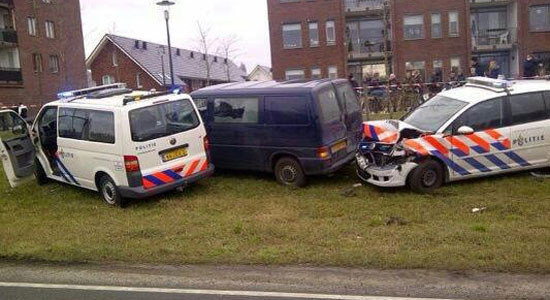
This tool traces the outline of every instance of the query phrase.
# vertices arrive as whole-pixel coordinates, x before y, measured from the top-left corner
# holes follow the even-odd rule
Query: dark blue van
[[[273,82],[250,82],[222,84],[201,89],[191,94],[201,114],[209,136],[212,162],[217,168],[274,172],[279,183],[292,186],[303,186],[308,175],[331,174],[354,159],[354,152],[362,136],[362,115],[359,102],[355,93],[347,80],[328,80]]]

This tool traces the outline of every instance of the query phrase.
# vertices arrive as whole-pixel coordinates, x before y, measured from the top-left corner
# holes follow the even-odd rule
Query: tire
[[[433,160],[426,160],[413,170],[409,176],[409,185],[411,189],[415,192],[420,193],[430,193],[434,191],[443,185],[444,181],[444,171],[443,166],[439,163]]]
[[[297,160],[289,157],[283,157],[276,162],[274,173],[275,171],[275,176],[278,182],[283,185],[296,188],[305,186],[306,182],[306,177],[300,164]]]
[[[103,175],[99,181],[98,188],[101,195],[105,203],[111,206],[124,207],[124,200],[121,196],[119,191],[114,181],[107,175]]]
[[[35,158],[34,164],[35,164],[34,174],[35,176],[36,181],[38,185],[45,185],[49,180],[39,160]]]

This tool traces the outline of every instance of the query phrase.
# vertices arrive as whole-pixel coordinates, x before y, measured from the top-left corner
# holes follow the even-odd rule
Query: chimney
[[[142,48],[145,50],[147,50],[147,42],[142,42]]]

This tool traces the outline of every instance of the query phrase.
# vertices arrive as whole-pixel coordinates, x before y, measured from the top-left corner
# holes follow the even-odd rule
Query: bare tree
[[[219,46],[217,50],[218,55],[224,58],[224,62],[226,62],[225,66],[226,70],[227,80],[229,83],[231,80],[231,74],[230,61],[235,59],[242,54],[238,48],[238,43],[240,42],[240,38],[235,35],[230,35],[223,38],[219,41]]]
[[[209,59],[209,55],[212,51],[212,48],[216,41],[216,39],[211,37],[210,33],[211,27],[204,28],[199,21],[197,21],[198,35],[196,39],[197,51],[203,55],[203,59],[205,63],[206,71],[206,86],[210,85],[211,77],[212,60]]]

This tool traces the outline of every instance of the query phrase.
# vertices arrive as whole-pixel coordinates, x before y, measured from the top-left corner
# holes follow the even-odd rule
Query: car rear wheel
[[[444,182],[444,170],[441,164],[435,161],[431,160],[426,160],[417,167],[412,171],[409,177],[409,185],[412,190],[418,193],[428,193],[432,192],[442,186]]]
[[[289,157],[285,157],[278,160],[275,166],[275,175],[278,182],[283,185],[293,187],[303,187],[306,183],[306,177],[300,164],[297,160]]]
[[[47,183],[48,182],[48,178],[39,160],[37,159],[35,159],[35,167],[34,174],[38,185],[43,185]]]
[[[112,179],[108,175],[104,175],[100,178],[98,187],[101,195],[103,199],[108,205],[113,206],[124,207],[124,200],[121,196],[119,191],[116,185]]]

